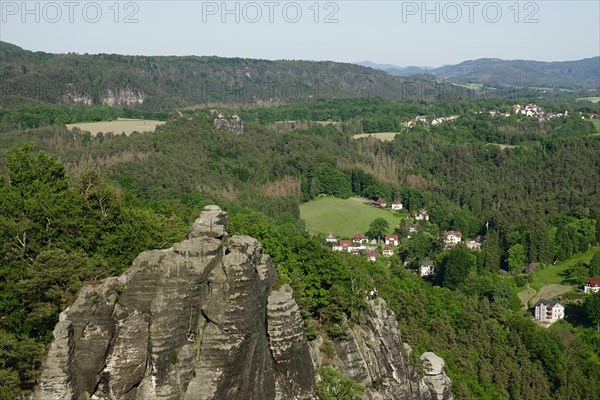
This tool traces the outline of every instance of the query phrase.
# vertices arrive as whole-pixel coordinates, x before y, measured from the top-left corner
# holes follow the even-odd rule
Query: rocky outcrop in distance
[[[247,236],[228,237],[227,214],[216,206],[207,206],[188,232],[187,239],[166,250],[155,250],[141,253],[124,274],[85,286],[74,303],[61,313],[39,383],[31,397],[35,400],[218,400],[317,400],[314,368],[327,365],[339,368],[348,376],[368,387],[364,398],[369,400],[410,399],[420,400],[451,399],[451,384],[443,371],[443,361],[431,353],[422,355],[425,376],[421,379],[416,369],[408,366],[410,348],[402,342],[395,316],[381,299],[370,301],[362,322],[353,328],[347,340],[334,342],[335,356],[331,361],[322,352],[323,337],[309,343],[306,339],[302,317],[288,284],[274,289],[277,275],[268,255],[263,254],[259,241]]]

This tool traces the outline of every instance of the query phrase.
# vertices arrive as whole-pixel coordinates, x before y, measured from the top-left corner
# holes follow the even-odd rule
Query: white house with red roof
[[[444,232],[444,244],[448,247],[452,247],[456,245],[461,242],[462,238],[462,233],[458,231],[448,231]]]
[[[382,253],[384,257],[389,257],[393,256],[394,253],[392,247],[388,246],[387,246],[383,249]]]
[[[368,244],[369,240],[368,238],[364,236],[357,232],[357,233],[354,234],[352,238],[352,243],[360,245],[364,245]]]
[[[338,239],[332,234],[334,233],[331,233],[327,236],[326,241],[326,242],[331,243],[337,243]]]
[[[549,300],[541,299],[536,303],[534,313],[534,318],[539,321],[544,322],[554,322],[560,319],[564,319],[564,306],[557,300]]]
[[[587,282],[584,285],[584,293],[588,294],[591,293],[595,293],[600,291],[600,277],[592,277],[594,278],[589,278]]]
[[[342,251],[351,252],[353,249],[353,244],[351,240],[341,240],[340,239],[339,244],[334,245],[332,248],[333,251]]]
[[[385,238],[385,244],[387,245],[391,245],[396,246],[399,244],[398,235],[386,235]]]
[[[378,252],[376,251],[369,250],[366,254],[366,258],[370,261],[376,261],[380,256]]]

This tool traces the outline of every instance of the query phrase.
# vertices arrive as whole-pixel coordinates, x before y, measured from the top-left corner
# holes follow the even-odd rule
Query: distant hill
[[[406,95],[406,79],[357,65],[325,61],[321,62],[288,60],[274,61],[253,59],[185,56],[134,56],[110,54],[54,54],[29,51],[8,43],[0,42],[0,107],[30,100],[58,103],[102,104],[111,106],[153,110],[213,103],[274,103],[305,99],[358,97],[381,97],[391,99],[403,99]],[[411,85],[411,93],[423,93],[415,89]]]
[[[438,79],[456,82],[508,85],[552,87],[580,89],[600,89],[600,57],[594,57],[575,61],[555,62],[547,62],[524,60],[505,60],[488,58],[466,61],[456,65],[446,65],[438,68],[418,67],[400,67],[388,64],[377,64],[369,62],[362,62],[358,64],[385,71],[395,76],[410,76],[428,74],[433,75]]]

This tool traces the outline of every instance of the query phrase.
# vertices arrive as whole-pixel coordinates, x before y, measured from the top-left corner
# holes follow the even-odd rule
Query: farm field
[[[394,140],[395,136],[399,134],[399,132],[381,132],[379,133],[368,133],[358,134],[353,136],[353,139],[358,139],[368,137],[373,137],[380,140],[385,141],[390,141]]]
[[[322,197],[310,202],[300,205],[300,214],[310,232],[328,234],[330,232],[339,237],[350,237],[357,232],[363,233],[367,231],[371,222],[375,219],[381,217],[388,221],[390,228],[390,233],[399,224],[401,217],[389,210],[378,209],[366,204],[370,200],[364,199],[352,198],[347,200],[331,197]]]
[[[83,131],[89,131],[94,137],[100,132],[106,133],[111,132],[118,134],[124,133],[128,136],[134,132],[153,132],[157,126],[166,123],[163,121],[152,120],[130,119],[120,118],[115,121],[106,121],[85,123],[67,124],[67,128],[70,129],[77,127]]]

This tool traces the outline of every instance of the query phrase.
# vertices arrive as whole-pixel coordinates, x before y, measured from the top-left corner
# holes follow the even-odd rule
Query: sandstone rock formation
[[[226,116],[214,109],[209,112],[209,120],[211,120],[213,124],[216,129],[224,131],[238,134],[243,133],[244,129],[244,124],[241,118],[237,115]]]
[[[267,255],[262,254],[260,244],[251,237],[227,237],[227,215],[215,206],[208,206],[189,231],[188,239],[167,250],[158,250],[142,253],[121,277],[108,279],[83,289],[75,303],[61,314],[39,384],[33,396],[35,400],[131,399],[200,400],[211,399],[238,400],[297,399],[316,400],[312,365],[299,311],[288,285],[272,291],[277,276]]]
[[[367,386],[364,400],[451,400],[451,383],[443,371],[444,361],[430,352],[421,357],[425,377],[420,378],[416,368],[409,366],[410,347],[402,341],[395,315],[388,311],[383,299],[370,300],[361,324],[352,327],[348,340],[333,342],[334,354],[323,350],[326,339],[321,337],[309,344],[304,333],[304,325],[291,289],[287,284],[273,290],[277,277],[269,257],[262,253],[260,244],[253,238],[242,236],[228,237],[227,215],[216,206],[207,206],[188,232],[187,239],[166,250],[155,250],[140,254],[123,275],[85,286],[74,303],[61,314],[41,377],[33,396],[33,400],[180,400],[317,400],[313,368],[327,365],[340,368],[344,374]]]
[[[319,338],[310,343],[312,359],[315,367],[330,366],[341,369],[346,374],[367,387],[364,398],[372,400],[451,400],[451,382],[443,371],[444,361],[433,353],[424,353],[421,359],[424,368],[425,376],[421,379],[416,368],[409,366],[408,360],[412,351],[408,344],[403,343],[394,313],[389,311],[384,300],[379,298],[369,301],[363,320],[352,328],[348,340],[334,341],[335,355],[331,357],[324,353],[323,339]]]

